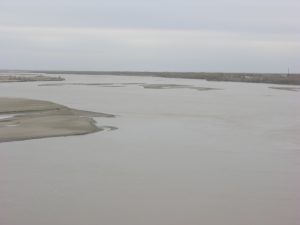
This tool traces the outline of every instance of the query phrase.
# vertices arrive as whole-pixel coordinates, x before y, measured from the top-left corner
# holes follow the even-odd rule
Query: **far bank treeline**
[[[202,79],[210,81],[220,81],[241,82],[262,83],[283,84],[296,85],[300,85],[300,74],[289,74],[267,73],[226,73],[198,72],[141,72],[119,71],[24,71],[27,72],[39,72],[51,74],[63,74],[96,75],[101,75],[140,76],[152,76],[156,77],[177,78],[198,79]]]

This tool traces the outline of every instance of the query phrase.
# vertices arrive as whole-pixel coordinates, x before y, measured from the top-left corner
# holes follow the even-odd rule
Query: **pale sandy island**
[[[16,74],[10,74],[0,73],[0,83],[4,83],[19,82],[27,82],[44,81],[61,81],[65,80],[65,79],[59,76],[59,77],[48,76],[37,74],[39,75],[32,75],[34,74],[28,75],[24,75],[20,74],[14,75]]]
[[[72,109],[65,106],[46,101],[17,98],[0,98],[0,142],[6,142],[40,138],[64,136],[79,135],[91,133],[106,129],[116,129],[113,127],[98,127],[93,117],[114,117],[114,115],[109,114],[85,111]]]

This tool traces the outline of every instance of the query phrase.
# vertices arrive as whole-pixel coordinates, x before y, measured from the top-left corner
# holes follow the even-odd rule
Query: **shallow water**
[[[100,224],[111,225],[200,225],[298,225],[300,220],[300,156],[300,92],[285,91],[268,88],[277,85],[221,82],[208,82],[200,80],[145,77],[93,76],[67,75],[65,83],[132,83],[121,87],[87,86],[82,85],[66,86],[37,86],[48,82],[20,83],[0,83],[0,97],[22,97],[52,101],[77,109],[115,114],[117,118],[96,118],[99,126],[115,126],[117,130],[100,132],[89,135],[43,139],[0,144],[0,225],[96,225]],[[133,83],[191,85],[199,87],[215,88],[219,90],[200,91],[189,89],[146,89]]]
[[[8,119],[13,117],[17,115],[18,114],[0,114],[0,120]],[[0,107],[1,107],[1,106],[0,105]]]

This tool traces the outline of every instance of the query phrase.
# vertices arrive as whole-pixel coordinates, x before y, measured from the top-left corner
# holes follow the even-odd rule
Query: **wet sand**
[[[116,129],[113,127],[98,127],[93,117],[114,117],[114,115],[109,114],[85,111],[73,109],[61,105],[46,101],[17,98],[0,98],[0,115],[4,114],[6,118],[0,120],[0,142],[18,141],[23,140],[40,138],[64,136],[88,134],[106,129]]]

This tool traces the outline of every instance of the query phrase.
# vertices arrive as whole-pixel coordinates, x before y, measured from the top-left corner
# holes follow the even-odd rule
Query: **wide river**
[[[286,87],[280,85],[219,82],[209,82],[202,80],[147,77],[63,75],[67,81],[59,82],[0,83],[0,97],[18,97],[47,100],[78,109],[115,114],[117,118],[97,118],[98,126],[116,126],[117,130],[94,133],[89,135],[41,139],[4,143],[0,143],[0,225],[300,225],[300,91],[272,89],[268,87]],[[74,83],[78,85],[44,86],[39,84]],[[190,87],[209,87],[217,90],[199,90]],[[82,85],[82,83],[100,83],[100,85]],[[156,87],[169,87],[164,89]]]

